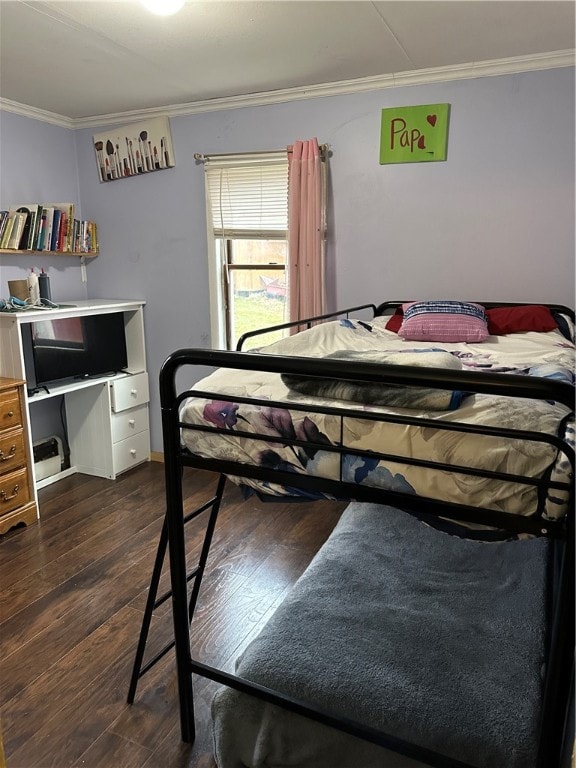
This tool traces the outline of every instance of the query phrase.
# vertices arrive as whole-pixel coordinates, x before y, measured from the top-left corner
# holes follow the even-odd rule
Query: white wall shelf
[[[10,254],[23,255],[38,254],[72,256],[78,256],[88,258],[96,257],[100,253],[97,251],[86,252],[74,251],[64,251],[32,250],[10,249],[3,248],[5,249],[0,249],[0,254]]]

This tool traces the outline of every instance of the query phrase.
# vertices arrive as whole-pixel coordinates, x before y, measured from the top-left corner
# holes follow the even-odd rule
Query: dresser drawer
[[[10,473],[0,475],[0,516],[17,508],[29,502],[30,500],[29,487],[27,469],[23,468]]]
[[[149,400],[148,377],[147,373],[142,373],[130,376],[120,379],[110,381],[112,409],[116,412],[120,412],[148,402]]]
[[[0,432],[0,473],[3,474],[18,467],[26,464],[26,453],[23,428],[13,430]]]
[[[0,398],[0,430],[21,426],[22,422],[21,402],[17,388],[5,390]]]
[[[148,430],[148,405],[147,404],[116,413],[111,413],[112,439],[113,443],[117,443],[125,439],[133,436],[142,431]]]
[[[120,473],[136,465],[149,460],[150,454],[150,444],[149,431],[146,430],[113,445],[114,469],[116,474]]]

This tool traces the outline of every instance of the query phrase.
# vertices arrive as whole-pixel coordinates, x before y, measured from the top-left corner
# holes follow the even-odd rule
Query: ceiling
[[[134,0],[74,0],[60,1],[0,0],[0,103],[12,102],[77,121],[101,116],[131,113],[153,109],[297,89],[302,93],[322,85],[502,59],[537,56],[553,52],[573,53],[575,34],[575,2],[473,0],[380,2],[335,0],[189,1],[174,17],[153,16]]]

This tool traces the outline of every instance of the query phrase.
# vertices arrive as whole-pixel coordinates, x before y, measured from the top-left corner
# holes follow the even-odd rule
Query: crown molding
[[[395,73],[324,84],[278,90],[238,96],[205,100],[182,104],[73,119],[0,98],[1,109],[72,129],[91,128],[164,116],[175,117],[217,111],[282,103],[313,98],[342,95],[400,87],[504,75],[557,68],[574,67],[576,50],[570,49],[548,53],[514,57]]]
[[[71,129],[75,129],[75,120],[58,114],[26,105],[7,99],[0,97],[0,110],[13,113],[38,120],[55,125]]]

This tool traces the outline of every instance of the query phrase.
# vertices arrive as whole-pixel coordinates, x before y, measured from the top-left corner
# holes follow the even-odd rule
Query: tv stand
[[[24,380],[26,375],[22,334],[22,325],[44,319],[57,319],[115,312],[123,312],[128,360],[127,368],[120,373],[68,381],[26,393],[23,417],[27,427],[29,456],[33,456],[32,437],[36,404],[61,396],[64,400],[67,434],[70,451],[70,468],[41,480],[37,479],[32,465],[36,504],[38,489],[76,472],[113,479],[119,474],[150,458],[149,416],[148,411],[149,394],[146,364],[143,313],[144,302],[129,300],[86,300],[60,306],[56,309],[26,310],[20,312],[0,313],[0,376]]]
[[[49,390],[47,386],[43,385],[33,389],[32,390],[27,388],[27,394],[29,398],[31,398],[38,394],[41,390],[43,390],[48,394],[49,394]]]

